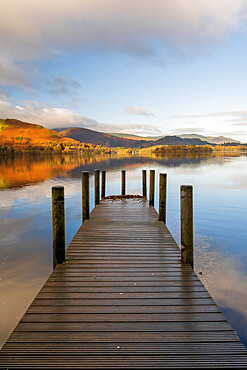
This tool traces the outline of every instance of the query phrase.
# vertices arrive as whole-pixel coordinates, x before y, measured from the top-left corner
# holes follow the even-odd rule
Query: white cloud
[[[205,129],[201,127],[182,127],[174,129],[172,131],[175,135],[178,134],[190,134],[192,133],[201,134],[206,131],[205,130]]]
[[[213,136],[223,135],[232,137],[242,141],[246,141],[246,131],[226,131],[226,127],[224,127],[224,131],[215,131],[215,125],[212,129],[208,128],[206,132],[202,128],[198,127],[183,128],[179,129],[175,128],[157,126],[138,123],[102,123],[90,118],[74,112],[73,110],[59,107],[55,107],[33,101],[19,101],[17,105],[13,103],[13,98],[8,96],[7,92],[0,90],[0,118],[15,118],[27,122],[40,124],[48,128],[83,127],[104,132],[114,132],[136,134],[149,136],[164,135],[189,132],[187,133],[197,133],[201,132]]]
[[[224,136],[241,141],[242,142],[246,142],[247,138],[247,133],[244,129],[247,125],[247,111],[242,110],[236,111],[224,111],[212,112],[203,114],[173,115],[168,118],[174,119],[184,124],[184,119],[193,119],[195,126],[199,128],[206,127],[206,129],[204,129],[204,133],[201,131],[203,135],[210,136]],[[190,132],[196,132],[193,128]],[[239,127],[236,131],[237,125]],[[172,130],[175,132],[176,128]],[[242,130],[239,128],[242,126]],[[183,131],[187,130],[187,127]],[[201,133],[199,130],[197,132]]]
[[[80,125],[87,127],[92,127],[97,126],[98,122],[92,119],[85,117],[74,112],[68,109],[52,107],[43,106],[36,102],[28,101],[22,102],[22,105],[14,105],[10,99],[0,99],[0,110],[1,118],[13,118],[32,123],[37,123],[42,125],[48,128],[65,127],[71,127]]]
[[[194,118],[192,119],[214,118],[216,117],[220,119],[223,119],[225,122],[230,123],[231,126],[247,126],[247,111],[243,110],[241,111],[229,111],[215,112],[203,114],[185,115],[174,115],[169,117],[169,118],[178,119],[183,119]]]
[[[26,122],[40,124],[48,128],[81,127],[89,128],[95,130],[105,132],[126,132],[135,134],[137,133],[141,134],[154,135],[161,133],[161,128],[154,126],[150,127],[143,124],[126,124],[116,123],[112,124],[108,123],[101,123],[95,120],[76,113],[69,109],[46,106],[34,101],[22,101],[21,104],[13,105],[12,98],[8,98],[3,95],[0,95],[0,118],[15,118]]]
[[[107,132],[114,133],[124,133],[142,135],[146,136],[157,135],[162,135],[164,132],[161,127],[152,125],[153,126],[143,124],[133,123],[129,124],[115,123],[113,124],[106,123],[102,124],[98,124],[97,129],[107,133]]]
[[[72,96],[68,102],[65,104],[68,106],[72,109],[76,109],[80,107],[82,103],[84,103],[86,99],[83,97]]]
[[[219,39],[227,33],[240,27],[246,18],[246,0],[156,0],[144,2],[140,0],[45,0],[40,1],[26,0],[9,0],[1,3],[0,24],[0,37],[1,51],[18,60],[38,59],[43,56],[59,54],[61,51],[75,48],[92,47],[99,47],[114,51],[122,51],[134,54],[145,54],[154,52],[154,44],[167,45],[183,50],[189,50],[195,45],[200,45],[212,40]]]
[[[141,56],[167,55],[167,51],[178,53],[190,53],[207,45],[213,41],[220,39],[230,32],[241,28],[247,16],[247,5],[245,0],[156,0],[144,2],[140,0],[45,0],[40,1],[26,0],[2,0],[0,16],[0,44],[1,48],[0,65],[0,85],[14,85],[25,87],[29,85],[30,69],[30,63],[45,58],[64,55],[73,50],[81,50],[87,48],[98,48],[114,52],[118,52]]]
[[[149,116],[154,116],[154,115],[150,110],[146,108],[136,107],[128,106],[130,107],[125,107],[124,112],[125,113],[130,115],[134,115]]]
[[[247,111],[243,110],[241,111],[226,111],[214,112],[202,114],[181,115],[175,115],[168,117],[171,118],[177,119],[184,118],[199,118],[218,117],[230,117],[243,118],[247,118]]]
[[[48,88],[48,92],[54,95],[75,95],[77,94],[77,90],[80,88],[80,84],[76,81],[68,78],[62,75],[59,75],[51,81],[48,81],[47,84]]]
[[[29,80],[27,74],[23,68],[19,66],[17,62],[12,59],[11,57],[3,55],[0,55],[0,85],[19,86],[23,87],[24,86],[30,86]]]
[[[6,101],[10,99],[10,95],[7,90],[5,90],[1,88],[0,89],[0,100]]]
[[[247,118],[246,118],[242,120],[235,120],[235,123],[231,124],[234,126],[247,126]]]

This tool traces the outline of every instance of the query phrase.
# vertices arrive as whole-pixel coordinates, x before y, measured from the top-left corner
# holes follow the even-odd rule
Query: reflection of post
[[[181,257],[182,263],[190,264],[193,269],[193,187],[188,185],[182,185],[180,189],[181,189]]]
[[[142,170],[142,178],[143,192],[143,196],[147,197],[146,196],[147,194],[146,183],[146,170]]]
[[[105,197],[106,180],[106,171],[102,171],[102,185],[101,194],[101,198]]]
[[[160,175],[159,194],[159,220],[164,222],[165,224],[166,222],[166,192],[167,178],[167,174],[161,173]]]
[[[62,264],[65,260],[65,225],[64,202],[64,186],[53,186],[52,189],[52,220],[53,242],[53,268],[55,268],[57,264]]]
[[[125,195],[126,189],[125,181],[126,175],[126,171],[124,170],[122,170],[122,195]]]
[[[99,192],[99,170],[95,170],[95,207],[98,203],[99,204],[100,197]]]
[[[155,170],[150,170],[150,182],[149,201],[149,205],[150,205],[154,206],[154,193],[155,177]]]
[[[89,172],[84,171],[83,173],[82,171],[82,222],[84,222],[84,220],[89,219]]]

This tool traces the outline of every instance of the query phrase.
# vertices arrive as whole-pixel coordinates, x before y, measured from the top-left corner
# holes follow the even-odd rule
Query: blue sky
[[[81,126],[107,132],[125,132],[146,135],[193,133],[216,136],[220,134],[247,142],[247,79],[246,75],[247,57],[247,30],[246,25],[247,5],[245,0],[154,0],[144,3],[139,0],[66,0],[9,0],[2,7],[0,18],[0,41],[1,45],[0,68],[0,116],[17,118],[30,122],[39,123],[49,128]]]

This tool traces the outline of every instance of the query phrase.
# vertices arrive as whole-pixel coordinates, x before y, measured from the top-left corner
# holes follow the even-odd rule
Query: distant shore
[[[160,155],[180,153],[196,153],[198,154],[220,152],[240,152],[247,151],[247,144],[237,145],[222,144],[220,145],[170,145],[154,146],[146,148],[138,147],[140,148],[126,148],[122,147],[116,148],[111,148],[90,144],[78,144],[63,145],[59,144],[34,146],[24,146],[19,145],[17,146],[9,144],[4,146],[0,146],[0,157],[8,156],[31,155],[50,155],[69,154],[88,155],[103,154],[101,155],[110,154],[132,154],[149,155],[151,154]]]

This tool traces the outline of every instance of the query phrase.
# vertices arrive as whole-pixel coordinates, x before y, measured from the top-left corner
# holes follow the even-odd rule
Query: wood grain
[[[45,369],[84,368],[88,369],[117,368],[174,368],[178,369],[193,368],[247,368],[247,351],[205,288],[189,265],[182,265],[180,258],[180,250],[164,223],[159,221],[156,211],[143,199],[125,199],[116,201],[104,200],[93,210],[89,220],[85,220],[67,249],[65,263],[56,267],[36,297],[0,352],[0,369]]]

